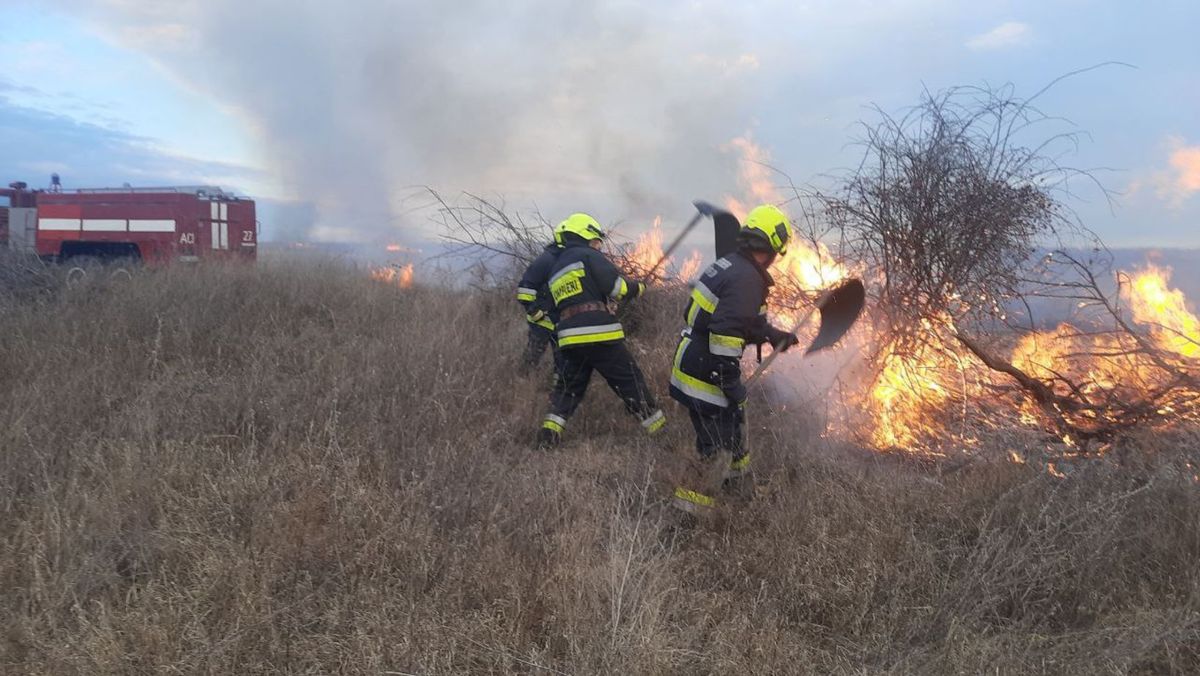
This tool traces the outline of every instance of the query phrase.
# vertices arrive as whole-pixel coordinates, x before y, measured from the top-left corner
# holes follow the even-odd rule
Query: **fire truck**
[[[208,259],[253,260],[257,257],[258,233],[254,202],[213,187],[104,188],[63,191],[53,176],[51,190],[29,190],[24,182],[14,182],[0,189],[0,248],[38,256],[46,260],[75,264],[117,261],[124,263],[164,264],[172,261],[195,262]]]

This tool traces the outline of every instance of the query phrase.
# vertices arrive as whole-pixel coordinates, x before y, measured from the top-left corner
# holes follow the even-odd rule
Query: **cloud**
[[[0,96],[7,94],[15,94],[31,96],[46,96],[43,92],[36,88],[26,85],[17,85],[0,77]]]
[[[972,37],[965,43],[968,48],[979,51],[995,50],[1027,44],[1031,38],[1031,27],[1023,22],[1009,21],[1003,23],[984,33]]]
[[[1145,171],[1134,177],[1126,189],[1126,197],[1131,198],[1153,191],[1153,195],[1173,210],[1179,210],[1192,196],[1200,191],[1200,145],[1188,145],[1182,136],[1169,136],[1165,142],[1167,168]]]
[[[1170,152],[1169,163],[1173,172],[1172,181],[1172,186],[1177,194],[1185,197],[1189,197],[1200,190],[1200,146],[1181,146]]]
[[[698,53],[693,55],[692,59],[694,63],[712,69],[715,73],[725,76],[734,76],[743,72],[758,70],[761,66],[760,58],[756,54],[747,52],[733,58],[719,57],[704,53]]]
[[[1189,146],[1182,137],[1172,136],[1167,139],[1168,158],[1167,156],[1168,169],[1155,172],[1151,175],[1148,182],[1155,188],[1155,193],[1158,198],[1167,202],[1170,207],[1178,209],[1194,194],[1200,191],[1200,145]]]
[[[173,185],[219,184],[230,188],[259,177],[254,169],[232,164],[193,159],[162,151],[148,139],[110,128],[81,122],[64,116],[14,104],[4,96],[0,86],[0,147],[5,151],[0,157],[0,182],[23,180],[34,186],[47,185],[50,172],[60,173],[67,187],[101,187],[127,182],[137,185]]]

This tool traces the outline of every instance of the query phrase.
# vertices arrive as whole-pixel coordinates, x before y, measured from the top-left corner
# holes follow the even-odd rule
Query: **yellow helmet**
[[[792,237],[792,231],[788,217],[783,211],[774,205],[764,204],[753,209],[747,216],[744,224],[740,232],[740,236],[751,245],[769,245],[771,251],[780,255],[786,255],[788,244]]]
[[[558,225],[555,230],[555,242],[560,245],[564,244],[564,235],[568,233],[576,235],[586,241],[597,239],[603,239],[605,235],[599,223],[589,215],[582,213],[574,213],[569,216]]]

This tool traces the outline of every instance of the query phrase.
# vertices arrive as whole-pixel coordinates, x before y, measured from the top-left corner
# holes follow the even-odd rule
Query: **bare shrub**
[[[1192,365],[1146,335],[1120,307],[1127,282],[1107,283],[1115,273],[1104,265],[1103,245],[1080,224],[1067,204],[1074,182],[1085,181],[1105,190],[1089,173],[1060,163],[1078,142],[1080,132],[1034,107],[1040,92],[1028,100],[1016,96],[1011,88],[957,87],[937,93],[925,92],[919,104],[897,118],[877,110],[878,122],[864,126],[863,162],[845,178],[839,192],[815,196],[841,235],[845,255],[867,274],[874,345],[870,359],[875,372],[932,372],[947,406],[977,399],[980,410],[995,408],[1008,415],[1028,401],[1046,430],[1085,451],[1139,425],[1173,423],[1183,415],[1195,417],[1200,390]],[[1058,350],[1061,363],[1032,369],[1009,356],[1015,344],[1026,335],[1043,331],[1037,312],[1049,300],[1083,309],[1055,340],[1070,349]],[[989,405],[997,391],[1009,397],[999,408]],[[1007,385],[978,373],[988,369]],[[924,385],[914,382],[905,388],[918,392]]]

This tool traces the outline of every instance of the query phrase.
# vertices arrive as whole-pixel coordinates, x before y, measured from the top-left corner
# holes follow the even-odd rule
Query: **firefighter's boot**
[[[722,484],[722,491],[740,502],[749,502],[754,496],[754,479],[751,473],[750,457],[749,453],[745,453],[739,457],[732,458],[726,470]]]
[[[550,413],[545,416],[541,427],[538,431],[537,438],[537,447],[541,449],[548,449],[557,446],[561,440],[561,435],[565,427],[566,420],[560,416]]]
[[[648,435],[653,435],[660,431],[665,424],[666,420],[665,416],[661,409],[657,409],[641,419],[641,425]]]
[[[674,491],[672,504],[677,508],[693,514],[702,515],[709,513],[717,504],[715,498],[722,485],[727,470],[732,460],[732,455],[725,451],[719,451],[709,455],[691,459],[687,464],[682,476]]]

